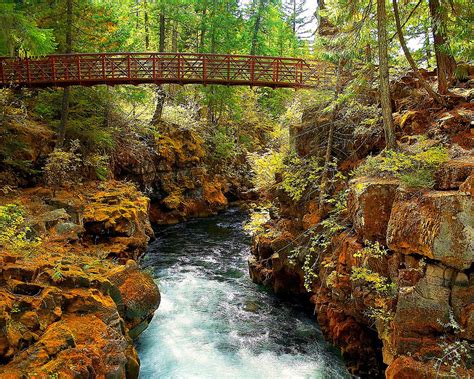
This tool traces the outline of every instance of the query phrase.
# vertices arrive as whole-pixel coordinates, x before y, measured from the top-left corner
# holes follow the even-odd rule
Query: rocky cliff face
[[[142,190],[151,197],[151,221],[157,224],[168,224],[180,222],[190,217],[199,217],[211,215],[227,206],[228,202],[225,193],[229,191],[229,180],[221,175],[216,174],[208,160],[206,148],[203,139],[194,131],[162,123],[160,127],[160,134],[140,143],[136,146],[117,150],[114,161],[116,178],[128,179],[138,183]]]
[[[148,218],[149,200],[138,192],[133,185],[116,182],[82,185],[72,190],[61,190],[54,197],[49,189],[37,188],[2,197],[2,203],[18,203],[28,214],[29,233],[41,236],[42,240],[33,249],[3,246],[0,263],[0,378],[47,377],[125,377],[138,378],[139,360],[132,341],[146,326],[160,302],[160,294],[152,278],[147,274],[140,271],[134,260],[144,250],[152,233]]]
[[[474,279],[474,201],[473,197],[474,159],[472,152],[472,104],[461,102],[455,109],[428,114],[414,105],[413,90],[405,82],[403,96],[401,91],[394,93],[399,111],[396,115],[398,139],[410,143],[411,135],[422,133],[442,141],[456,153],[435,172],[435,182],[432,189],[415,189],[393,177],[359,177],[337,187],[348,191],[347,207],[341,216],[345,222],[313,260],[305,260],[305,241],[324,230],[321,221],[330,220],[330,210],[326,207],[319,208],[317,200],[310,197],[294,203],[281,190],[273,201],[278,207],[278,216],[272,217],[254,241],[253,255],[248,262],[253,281],[272,287],[276,293],[301,299],[314,305],[318,321],[327,339],[340,348],[351,372],[362,377],[412,378],[473,377]],[[349,156],[339,164],[339,169],[343,171],[358,165],[364,153],[379,151],[380,136],[375,134],[359,143],[356,134],[345,146],[343,141],[336,148],[348,148]],[[297,141],[297,151],[304,155],[311,142]]]

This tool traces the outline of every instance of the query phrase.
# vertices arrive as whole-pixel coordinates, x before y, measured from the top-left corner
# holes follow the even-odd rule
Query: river
[[[247,259],[250,253],[250,239],[245,233],[242,226],[246,216],[240,211],[231,209],[221,215],[205,219],[198,219],[157,230],[157,239],[152,242],[141,264],[153,270],[162,294],[162,302],[147,330],[140,336],[137,346],[141,362],[140,378],[187,379],[191,378],[228,379],[240,378],[247,379],[350,378],[338,353],[325,342],[314,318],[295,304],[286,303],[261,287],[252,283],[248,276]]]

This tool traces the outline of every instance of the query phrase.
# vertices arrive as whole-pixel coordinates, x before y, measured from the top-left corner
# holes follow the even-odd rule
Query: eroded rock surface
[[[207,160],[207,153],[204,141],[197,132],[174,125],[161,123],[160,128],[160,135],[144,142],[133,149],[125,149],[116,153],[115,166],[115,173],[117,178],[128,179],[138,183],[142,190],[151,196],[151,207],[150,216],[153,222],[159,224],[171,224],[179,222],[191,217],[202,217],[211,215],[227,206],[228,200],[224,195],[229,189],[229,178],[224,179],[222,175],[212,172],[212,166]]]
[[[3,248],[0,260],[0,363],[0,378],[49,377],[68,377],[83,378],[98,377],[137,378],[139,370],[139,359],[131,341],[145,329],[160,301],[160,295],[157,286],[148,274],[141,272],[134,259],[143,251],[152,232],[148,219],[148,199],[140,194],[131,184],[112,183],[86,184],[76,192],[63,190],[53,197],[50,192],[40,188],[25,192],[19,197],[2,200],[21,204],[30,211],[32,228],[42,235],[43,241],[35,251],[25,252]],[[114,261],[109,257],[120,258]]]

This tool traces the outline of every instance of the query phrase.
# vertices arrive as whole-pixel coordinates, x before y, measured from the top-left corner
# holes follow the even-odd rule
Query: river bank
[[[295,304],[283,301],[251,281],[248,274],[247,259],[250,254],[251,238],[243,231],[243,224],[247,218],[246,214],[235,208],[206,219],[196,219],[174,226],[156,229],[156,237],[141,260],[141,265],[154,273],[159,284],[162,296],[160,308],[148,328],[139,338],[137,347],[141,362],[141,378],[197,377],[202,378],[244,378],[252,379],[275,378],[350,378],[338,353],[325,342],[321,332],[308,311]]]

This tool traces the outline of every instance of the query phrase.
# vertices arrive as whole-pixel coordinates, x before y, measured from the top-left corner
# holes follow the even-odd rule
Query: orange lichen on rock
[[[50,191],[40,188],[24,191],[20,195],[2,199],[2,203],[20,203],[28,214],[26,219],[32,231],[43,238],[33,251],[12,250],[7,246],[2,247],[0,258],[0,359],[4,364],[0,369],[0,378],[45,377],[103,377],[107,376],[137,378],[140,364],[131,340],[145,328],[159,304],[159,291],[151,276],[140,271],[133,259],[143,251],[152,232],[148,219],[148,200],[129,184],[109,182],[100,184],[88,183],[72,191],[60,190],[53,197]],[[122,258],[116,261],[108,260],[110,256]]]
[[[395,179],[373,178],[361,178],[352,183],[348,199],[348,207],[355,230],[360,236],[362,240],[374,240],[385,241],[387,227],[391,212],[392,205],[399,182]]]
[[[459,269],[468,269],[474,260],[474,201],[470,195],[452,191],[432,191],[416,196],[400,191],[394,203],[387,231],[387,238],[388,246],[391,250],[405,254],[420,254],[428,258],[438,260],[447,266]]]

